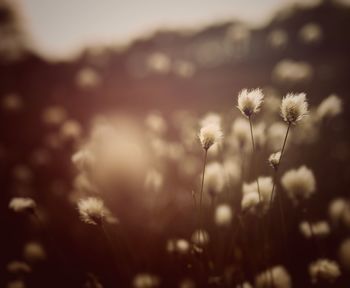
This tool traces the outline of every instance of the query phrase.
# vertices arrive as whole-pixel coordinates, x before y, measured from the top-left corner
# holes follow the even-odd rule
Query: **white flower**
[[[199,246],[204,246],[209,243],[209,239],[210,240],[208,232],[204,230],[196,230],[192,235],[191,239],[193,243]]]
[[[287,128],[285,123],[283,122],[277,122],[275,123],[274,123],[269,127],[267,131],[267,135],[268,145],[271,150],[274,151],[281,149],[286,133]],[[289,145],[288,141],[287,140],[286,147],[287,149]],[[288,132],[291,134],[293,131]]]
[[[238,98],[238,108],[244,116],[248,117],[248,118],[260,111],[261,105],[263,101],[264,96],[261,89],[254,89],[252,90],[244,89],[239,93]]]
[[[210,124],[206,126],[204,126],[200,129],[199,138],[202,145],[203,149],[207,150],[212,146],[220,141],[223,136],[222,130],[221,130],[220,126],[219,126],[215,124]]]
[[[103,220],[106,216],[106,211],[107,211],[102,200],[98,198],[94,197],[87,197],[89,198],[80,199],[78,202],[78,210],[82,221],[88,224],[97,225],[101,225]]]
[[[221,124],[222,120],[220,115],[216,113],[207,113],[200,121],[200,126],[203,127],[210,125],[218,125],[216,126],[221,127]]]
[[[239,118],[235,120],[232,125],[232,136],[234,137],[235,141],[237,141],[239,148],[247,147],[248,143],[250,143],[250,126],[248,121],[244,119],[240,118]]]
[[[309,223],[305,221],[304,221],[300,223],[299,228],[300,232],[302,233],[305,238],[311,238],[312,236],[317,237],[324,237],[330,234],[330,229],[329,225],[326,221],[322,221],[314,223]],[[311,228],[310,226],[311,224]]]
[[[261,200],[264,210],[265,211],[267,211],[270,202],[273,184],[273,181],[271,177],[258,177],[260,192],[261,199],[259,199],[258,188],[256,180],[250,183],[244,183],[243,186],[243,191],[242,208],[243,210],[248,209],[252,208],[253,207],[259,203],[259,200]],[[258,203],[256,203],[256,195],[258,195]],[[243,205],[245,208],[243,209]]]
[[[255,280],[256,288],[286,288],[290,288],[292,287],[292,283],[291,278],[289,274],[286,269],[282,266],[276,266],[268,270],[261,273],[257,276]]]
[[[316,43],[320,41],[322,37],[322,30],[320,26],[318,24],[314,23],[309,23],[305,25],[304,25],[299,32],[299,36],[304,43],[307,44],[311,44]]]
[[[216,225],[221,226],[227,226],[231,224],[232,219],[233,215],[232,210],[230,206],[226,204],[222,204],[217,207],[216,206],[215,217],[215,221]]]
[[[184,239],[177,239],[176,244],[176,251],[180,254],[186,254],[188,253],[190,249],[190,245],[188,241]]]
[[[23,250],[23,255],[25,259],[29,262],[39,262],[45,260],[46,256],[46,254],[41,244],[40,244],[36,242],[28,242],[25,246]]]
[[[9,208],[14,211],[17,212],[25,212],[34,210],[36,208],[36,204],[34,200],[30,198],[20,197],[14,197],[16,198],[12,198],[9,204]]]
[[[300,62],[287,59],[285,59],[278,62],[275,66],[272,73],[273,78],[279,82],[289,84],[300,83],[305,82],[311,79],[314,73],[313,68],[309,63],[301,61]]]
[[[275,171],[278,167],[281,157],[281,152],[279,151],[280,152],[272,153],[270,156],[268,160],[269,163],[271,167],[275,169]]]
[[[288,36],[287,32],[281,29],[276,29],[269,33],[268,37],[268,41],[270,45],[274,48],[280,48],[285,47],[288,41]]]
[[[313,173],[310,169],[305,166],[302,166],[298,169],[292,169],[288,171],[282,176],[281,181],[283,187],[286,191],[288,196],[296,203],[302,199],[307,199],[315,192],[316,188],[316,181]]]
[[[338,115],[342,112],[343,108],[342,105],[342,101],[337,95],[333,94],[328,97],[321,102],[318,107],[316,111],[317,117],[322,120],[322,119],[334,117]]]
[[[224,161],[223,166],[224,171],[226,178],[226,182],[230,184],[230,185],[234,185],[238,184],[241,178],[241,174],[242,168],[241,170],[241,165],[238,161],[230,160],[232,159],[228,159]]]
[[[350,238],[344,239],[340,246],[339,249],[338,253],[340,262],[345,269],[350,270]]]
[[[306,101],[306,94],[304,93],[295,94],[289,93],[282,99],[281,110],[281,114],[284,120],[285,121],[290,124],[296,124],[296,122],[300,121],[303,117],[307,115],[308,111],[308,104]]]
[[[344,224],[348,227],[350,227],[350,203],[346,200],[342,198],[336,198],[330,203],[328,211],[330,219],[331,219],[334,224],[338,224],[340,223]]]
[[[220,163],[216,162],[212,162],[207,165],[205,173],[204,184],[204,190],[210,194],[211,196],[215,196],[223,191],[223,190],[225,186],[225,178],[224,169],[222,165]]]
[[[251,210],[251,209],[256,207],[259,203],[259,195],[257,191],[256,192],[252,192],[250,193],[244,194],[242,199],[241,202],[241,207],[242,211],[246,211]]]
[[[341,274],[341,272],[337,262],[326,259],[318,259],[318,260],[310,264],[309,269],[309,273],[313,283],[316,283],[320,281],[324,280],[328,282],[334,282]]]
[[[151,288],[158,287],[160,283],[159,277],[156,276],[151,274],[143,273],[139,273],[141,274],[136,275],[133,280],[133,287],[136,288]]]

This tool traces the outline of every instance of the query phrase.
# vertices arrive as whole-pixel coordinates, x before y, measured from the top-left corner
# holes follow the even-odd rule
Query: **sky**
[[[49,57],[64,58],[78,52],[87,45],[112,44],[125,44],[133,39],[147,35],[160,28],[174,29],[179,28],[195,29],[208,24],[226,20],[239,19],[257,25],[266,22],[274,12],[296,0],[142,0],[18,0],[26,22],[26,28],[29,32],[35,48],[44,55]]]

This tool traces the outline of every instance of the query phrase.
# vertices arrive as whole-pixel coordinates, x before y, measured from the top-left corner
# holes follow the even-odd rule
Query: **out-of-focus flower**
[[[344,239],[340,245],[338,252],[338,256],[341,264],[345,269],[349,271],[350,269],[350,238],[346,238],[345,241]]]
[[[348,227],[350,227],[350,203],[346,200],[342,198],[337,198],[333,200],[332,200],[329,206],[328,212],[331,220],[333,224],[339,224],[341,223]]]
[[[42,119],[44,123],[44,124],[51,125],[58,125],[62,123],[63,123],[67,116],[67,113],[64,107],[58,106],[52,106],[45,108],[42,114]]]
[[[269,43],[271,47],[278,49],[282,48],[286,46],[288,42],[288,35],[286,31],[281,29],[276,29],[272,31],[271,31],[268,36],[268,43]]]
[[[233,122],[232,127],[232,135],[234,139],[235,140],[236,140],[240,149],[244,148],[248,148],[248,146],[250,143],[250,128],[249,123],[246,119],[238,118]]]
[[[322,281],[325,281],[331,283],[335,281],[336,279],[340,277],[341,273],[339,266],[337,262],[326,259],[318,259],[318,260],[310,264],[309,268],[309,272],[312,282],[315,283]]]
[[[76,77],[76,85],[81,88],[86,89],[97,87],[101,82],[101,78],[97,71],[94,69],[90,67],[86,67],[79,70]]]
[[[20,261],[12,261],[8,263],[6,267],[7,271],[10,273],[18,274],[29,273],[33,270],[31,268],[27,263]]]
[[[273,152],[282,148],[283,143],[286,133],[287,128],[285,123],[281,122],[277,122],[275,123],[274,123],[268,128],[267,133],[267,142],[269,147]],[[286,148],[288,148],[288,141],[286,144]],[[288,132],[292,134],[293,131]]]
[[[258,275],[255,280],[255,287],[258,288],[265,288],[269,287],[274,288],[291,288],[292,286],[292,281],[290,276],[287,270],[282,266],[275,266],[266,271],[263,272]]]
[[[23,255],[26,260],[31,263],[36,263],[42,261],[46,259],[46,254],[44,249],[40,243],[36,242],[28,242],[24,247],[23,251]]]
[[[224,169],[222,165],[220,163],[216,162],[211,162],[213,163],[210,163],[206,166],[204,182],[204,190],[210,194],[211,196],[215,196],[223,191],[223,190],[225,186],[225,178]]]
[[[306,100],[306,94],[304,93],[295,94],[289,93],[283,98],[281,106],[281,114],[284,120],[285,121],[289,124],[295,124],[308,114],[308,104]]]
[[[88,198],[80,199],[78,202],[78,210],[82,221],[88,224],[97,225],[101,225],[103,220],[105,219],[106,213],[106,208],[102,200],[98,198],[94,197],[86,197]]]
[[[223,168],[226,178],[225,182],[229,184],[230,185],[237,185],[239,182],[241,178],[242,171],[241,167],[241,163],[237,160],[235,161],[231,159],[226,159],[223,164]]]
[[[208,244],[210,239],[209,236],[208,232],[202,229],[200,230],[195,230],[191,237],[191,241],[195,244],[199,246],[204,246]]]
[[[239,93],[238,98],[238,104],[237,106],[238,108],[244,116],[248,118],[260,111],[264,96],[261,89],[254,89],[252,90],[244,89]]]
[[[150,130],[153,133],[157,135],[163,135],[167,130],[167,124],[165,120],[161,115],[160,113],[156,112],[152,112],[147,116],[145,121],[147,126]]]
[[[216,225],[221,226],[226,226],[230,225],[232,220],[233,216],[232,210],[230,206],[226,204],[222,204],[216,207],[215,216],[215,221]]]
[[[11,280],[13,281],[8,282],[6,288],[26,288],[26,287],[25,283],[21,280]]]
[[[286,191],[288,196],[294,203],[298,203],[300,200],[304,200],[309,198],[315,193],[316,187],[316,182],[315,177],[313,173],[310,169],[305,166],[301,166],[300,168],[296,169],[292,169],[288,171],[283,175],[281,179],[281,183],[283,187]]]
[[[311,79],[314,73],[313,69],[311,65],[305,62],[300,61],[300,62],[288,59],[284,59],[277,63],[272,72],[272,76],[277,82],[289,84],[303,83]]]
[[[324,237],[330,234],[330,229],[329,225],[326,221],[322,221],[314,223],[311,223],[304,221],[300,223],[299,228],[300,232],[302,233],[305,238],[318,237]],[[311,228],[310,226],[311,224]]]
[[[60,131],[61,137],[65,140],[77,140],[81,137],[82,133],[82,128],[79,122],[75,120],[66,120],[62,125]]]
[[[165,54],[160,52],[156,52],[149,55],[149,56],[146,61],[146,65],[149,70],[154,73],[161,74],[166,74],[170,72],[171,68],[171,59]]]
[[[199,138],[202,145],[203,149],[207,150],[215,144],[219,143],[222,139],[223,135],[221,128],[218,125],[212,124],[204,126],[200,129],[199,135]]]
[[[144,273],[140,273],[135,276],[133,280],[133,287],[136,288],[151,288],[158,287],[160,283],[160,280],[158,276],[151,274]]]
[[[257,191],[249,193],[243,195],[243,197],[241,201],[241,207],[242,211],[254,211],[254,209],[259,203],[259,195]]]
[[[322,119],[335,117],[341,113],[343,109],[342,101],[337,95],[333,94],[326,98],[321,102],[317,108],[316,112],[318,119],[322,120]]]
[[[181,281],[179,285],[179,288],[196,288],[196,286],[195,282],[191,279],[185,279]]]
[[[148,189],[155,191],[159,191],[163,186],[163,175],[159,172],[156,170],[152,169],[147,172],[145,180],[145,187]]]
[[[259,149],[263,148],[266,142],[266,125],[263,123],[261,122],[256,125],[255,126],[254,133],[254,137],[256,149]]]
[[[8,95],[4,95],[1,100],[2,108],[7,111],[12,111],[12,112],[21,110],[23,107],[23,101],[21,97],[17,94],[6,94]]]
[[[207,113],[200,121],[200,126],[202,127],[210,125],[218,125],[216,126],[221,127],[222,122],[222,118],[219,114],[211,112],[209,113]]]
[[[313,23],[309,23],[305,25],[300,29],[299,34],[300,39],[306,44],[312,44],[320,42],[323,34],[322,29],[319,24]]]
[[[13,198],[12,198],[9,204],[9,208],[14,211],[17,212],[27,212],[32,211],[36,208],[36,204],[34,200],[30,198],[19,197],[15,197]]]
[[[254,181],[250,183],[244,183],[243,186],[243,193],[242,206],[246,206],[243,210],[252,208],[254,204],[257,205],[261,201],[262,206],[266,212],[268,208],[270,203],[270,202],[273,184],[272,178],[270,177],[258,177],[260,192],[261,199],[259,199],[258,188],[257,182],[255,181]],[[256,194],[258,197],[258,203],[256,203]],[[249,211],[253,211],[255,210],[251,210]]]
[[[270,155],[268,161],[270,165],[273,169],[277,170],[281,157],[281,151],[278,152],[274,153],[273,153]]]
[[[173,67],[174,73],[180,77],[185,78],[190,78],[195,74],[196,70],[196,68],[194,64],[188,61],[181,60],[177,60],[173,65]]]

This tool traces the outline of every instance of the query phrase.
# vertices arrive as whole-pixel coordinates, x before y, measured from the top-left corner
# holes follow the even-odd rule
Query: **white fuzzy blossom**
[[[271,177],[259,177],[258,180],[259,181],[260,195],[261,199],[259,199],[259,195],[258,186],[256,181],[254,181],[250,183],[244,183],[243,186],[243,196],[241,204],[243,210],[249,209],[250,211],[254,212],[254,209],[250,209],[259,204],[260,200],[261,200],[262,207],[266,212],[267,210],[270,202],[273,184],[273,181]]]
[[[278,168],[281,157],[281,152],[279,151],[280,152],[272,153],[269,157],[268,161],[270,165],[270,166],[276,170]]]
[[[232,220],[233,216],[232,210],[230,206],[226,204],[222,204],[218,206],[217,205],[215,212],[215,221],[216,225],[221,226],[226,226],[230,225]]]
[[[210,124],[205,126],[204,126],[200,129],[199,136],[200,141],[202,145],[203,149],[207,150],[215,144],[219,143],[221,140],[223,136],[222,130],[221,130],[220,126],[219,126],[215,124]]]
[[[264,96],[261,89],[254,89],[252,90],[244,89],[239,93],[238,98],[238,108],[241,112],[242,114],[248,118],[260,111],[261,106],[264,98]]]
[[[333,282],[338,278],[340,277],[341,273],[338,263],[334,261],[327,259],[318,259],[318,260],[310,264],[309,268],[309,272],[311,279],[313,283],[316,283],[320,281]]]
[[[291,288],[292,286],[292,281],[290,276],[287,270],[282,266],[275,266],[266,271],[263,272],[258,275],[255,280],[255,287],[258,288]]]
[[[310,198],[311,195],[315,193],[316,187],[316,182],[315,177],[313,173],[310,169],[305,166],[301,166],[300,168],[296,169],[292,169],[288,171],[282,176],[281,181],[283,187],[286,191],[288,196],[294,203],[298,203],[298,201]]]
[[[160,283],[160,278],[152,274],[142,273],[140,273],[135,276],[133,280],[133,287],[136,288],[151,288],[158,287]]]
[[[235,161],[231,159],[228,159],[224,161],[223,165],[224,173],[226,177],[226,183],[229,183],[230,185],[234,185],[238,184],[241,178],[242,171],[241,166],[241,165],[238,160],[236,161]]]
[[[329,216],[333,224],[343,224],[348,227],[350,227],[350,202],[342,198],[337,198],[333,200],[332,200],[329,206],[328,210]]]
[[[11,199],[9,203],[9,208],[15,212],[23,212],[32,211],[36,208],[36,204],[34,200],[30,198],[26,197],[15,197]]]
[[[345,241],[344,239],[340,245],[338,252],[339,259],[342,266],[343,267],[347,270],[350,271],[350,238],[346,238]]]
[[[232,134],[234,141],[236,141],[238,145],[238,148],[248,148],[248,144],[250,144],[250,127],[249,123],[246,119],[238,118],[233,122],[232,127]]]
[[[223,191],[223,190],[225,186],[225,177],[223,165],[217,162],[212,162],[207,165],[205,173],[204,184],[204,190],[210,194],[211,196],[215,196]]]
[[[314,223],[310,223],[306,221],[304,221],[300,223],[299,228],[300,231],[305,238],[318,237],[324,237],[330,234],[330,228],[329,224],[325,221],[321,221]]]
[[[336,95],[334,94],[329,96],[322,101],[317,108],[316,113],[317,117],[321,120],[326,118],[330,118],[334,117],[338,115],[342,112],[343,108],[342,100]]]
[[[281,110],[281,114],[285,122],[289,124],[295,124],[303,118],[308,114],[308,104],[306,100],[306,94],[304,93],[295,94],[291,93],[289,93],[282,99]]]
[[[89,198],[84,198],[79,200],[78,203],[78,210],[82,221],[88,224],[97,225],[101,225],[103,220],[106,216],[106,212],[107,210],[102,200],[98,198],[94,197],[87,197]]]

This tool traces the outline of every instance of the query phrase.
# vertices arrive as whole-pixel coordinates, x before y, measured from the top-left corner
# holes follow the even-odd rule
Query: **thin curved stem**
[[[249,117],[250,131],[251,136],[252,148],[253,165],[254,165],[255,159],[255,157],[256,147],[254,138],[253,127],[251,119],[251,117]],[[261,198],[260,187],[258,178],[257,176],[256,181],[258,190],[259,200],[259,204],[261,204]]]
[[[207,158],[207,155],[208,151],[209,150],[205,149],[204,159],[203,163],[203,167],[201,183],[200,197],[199,206],[199,234],[200,234],[203,227],[202,226],[202,207],[203,195],[204,181]],[[200,235],[199,236],[200,238]]]

